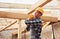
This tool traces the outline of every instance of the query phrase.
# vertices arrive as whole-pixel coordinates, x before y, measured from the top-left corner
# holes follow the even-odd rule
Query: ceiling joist
[[[33,5],[27,4],[22,4],[10,3],[1,3],[0,1],[0,8],[13,8],[22,9],[26,8],[28,9]]]

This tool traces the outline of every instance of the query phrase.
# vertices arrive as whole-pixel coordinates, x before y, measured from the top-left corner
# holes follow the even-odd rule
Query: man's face
[[[40,13],[42,12],[36,11],[35,13],[35,17],[39,18],[42,14]]]

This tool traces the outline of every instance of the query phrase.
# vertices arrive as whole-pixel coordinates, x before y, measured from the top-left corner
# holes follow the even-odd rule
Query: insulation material
[[[53,35],[52,30],[52,26],[50,26],[52,25],[48,26],[43,30],[41,35],[42,39],[53,39],[53,37],[52,33]],[[53,26],[55,39],[60,39],[60,34],[59,36],[60,32],[60,22],[56,23],[54,23]]]
[[[12,39],[13,35],[12,37],[13,33],[12,35],[13,32],[17,32],[17,30],[6,30],[8,31],[4,31],[0,32],[0,39]]]
[[[60,22],[56,23],[53,25],[54,29],[54,34],[56,39],[60,39]]]
[[[42,31],[41,35],[42,39],[52,39],[52,28],[50,24],[49,26],[48,26],[42,30]]]

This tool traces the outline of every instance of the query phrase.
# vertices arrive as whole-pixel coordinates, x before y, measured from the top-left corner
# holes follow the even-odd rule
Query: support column
[[[18,39],[21,39],[21,19],[19,19],[18,22],[19,25],[18,30]]]
[[[55,39],[60,39],[60,22],[55,23],[53,24],[54,32]]]

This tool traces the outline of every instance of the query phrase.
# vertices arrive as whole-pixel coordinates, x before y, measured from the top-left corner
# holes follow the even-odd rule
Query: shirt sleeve
[[[28,32],[30,30],[30,26],[27,26],[26,29]]]
[[[26,30],[29,31],[30,29],[30,21],[29,20],[25,20],[25,24],[27,25]]]

